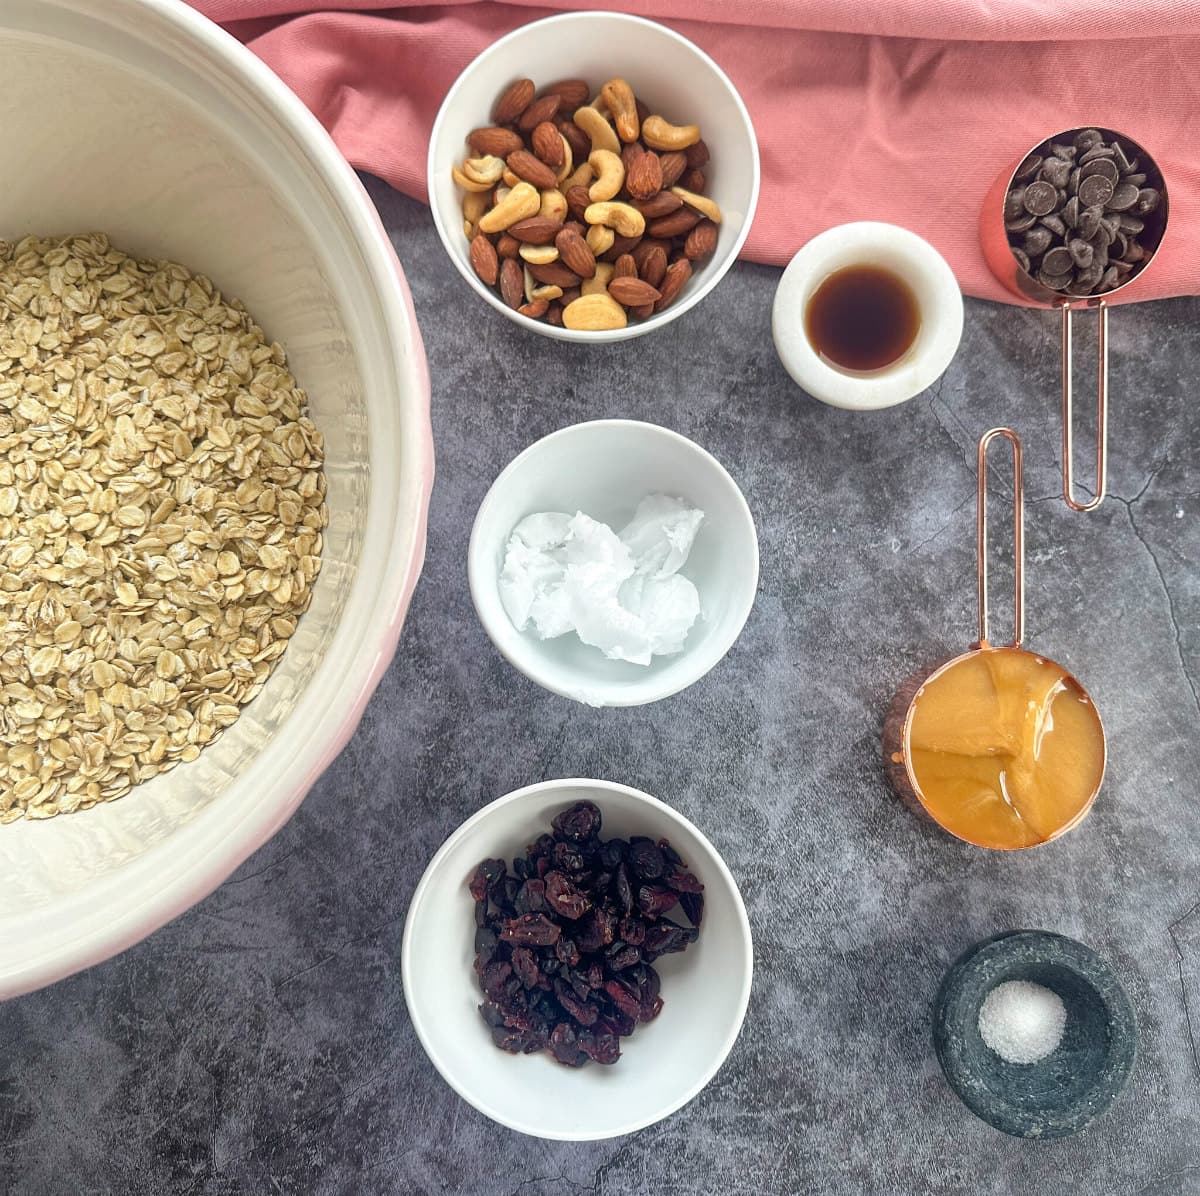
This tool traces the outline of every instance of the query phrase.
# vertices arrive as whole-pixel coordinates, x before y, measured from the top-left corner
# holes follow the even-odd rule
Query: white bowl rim
[[[749,504],[736,480],[713,454],[686,436],[662,425],[636,419],[606,418],[570,424],[536,440],[513,458],[497,476],[482,499],[474,520],[468,546],[468,582],[476,614],[493,645],[514,668],[549,692],[577,701],[582,687],[556,683],[507,648],[492,632],[494,621],[479,598],[485,583],[481,571],[486,551],[482,543],[480,524],[486,508],[502,482],[518,469],[529,456],[549,442],[589,429],[620,426],[631,427],[676,441],[706,460],[730,491],[750,530],[752,566],[746,609],[728,641],[711,659],[702,657],[703,667],[685,672],[677,681],[659,685],[647,695],[627,699],[606,697],[603,707],[612,708],[646,705],[673,696],[700,680],[724,658],[737,642],[753,610],[759,584],[760,556],[756,525]],[[502,609],[497,618],[507,618]]]
[[[173,35],[231,69],[295,140],[347,222],[383,303],[379,311],[387,325],[393,373],[414,382],[419,416],[401,444],[402,495],[414,504],[415,525],[394,527],[391,563],[378,585],[379,623],[372,652],[368,644],[347,668],[349,703],[328,735],[306,742],[286,761],[274,789],[230,818],[201,854],[193,853],[178,870],[163,872],[156,862],[172,838],[156,843],[123,868],[102,878],[85,893],[104,888],[104,921],[63,936],[0,975],[0,1001],[34,990],[121,953],[211,893],[290,818],[316,781],[346,745],[394,655],[414,588],[423,566],[433,469],[429,371],[410,293],[390,239],[364,187],[318,120],[272,70],[224,29],[186,5],[169,0],[47,0],[57,8],[82,12],[124,30],[149,20],[169,27]]]
[[[426,184],[434,223],[448,257],[473,290],[500,313],[527,330],[556,339],[585,344],[600,344],[632,339],[654,331],[687,313],[711,292],[737,260],[753,224],[759,198],[761,177],[760,154],[754,125],[739,92],[716,61],[692,41],[660,22],[625,13],[595,9],[564,13],[525,22],[487,47],[463,69],[441,103],[430,134]],[[746,128],[753,166],[750,193],[743,224],[723,261],[713,261],[710,276],[683,298],[648,319],[629,324],[623,329],[592,331],[573,330],[524,317],[506,305],[497,292],[486,286],[451,248],[450,233],[444,225],[439,207],[433,198],[434,152],[454,101],[466,78],[483,59],[499,56],[532,25],[584,22],[598,18],[652,28],[685,46],[713,71],[727,89]]]
[[[597,1141],[629,1134],[662,1120],[687,1104],[709,1084],[727,1058],[742,1030],[752,988],[754,955],[752,930],[738,884],[716,848],[697,826],[677,810],[642,790],[616,782],[587,778],[560,778],[535,783],[505,794],[474,813],[447,838],[429,862],[418,883],[409,904],[401,946],[402,983],[410,1020],[424,1051],[444,1080],[462,1099],[490,1119],[509,1128],[536,1138],[564,1141]],[[506,1114],[470,1094],[444,1067],[433,1039],[409,997],[413,925],[442,862],[469,833],[499,809],[532,796],[574,789],[591,789],[601,792],[596,804],[603,802],[603,792],[621,793],[687,830],[711,853],[712,864],[733,897],[735,919],[741,932],[743,979],[735,1022],[715,1053],[710,1068],[678,1098],[650,1116],[633,1120],[608,1132],[579,1134],[549,1133]]]

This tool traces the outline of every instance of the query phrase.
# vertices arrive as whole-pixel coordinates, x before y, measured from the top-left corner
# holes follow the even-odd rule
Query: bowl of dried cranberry
[[[597,1140],[631,1133],[673,1113],[697,1095],[716,1073],[737,1039],[749,1000],[753,961],[751,931],[737,884],[714,847],[692,823],[665,804],[638,790],[610,782],[574,779],[544,782],[510,793],[477,812],[444,842],[415,889],[401,947],[404,990],[414,1030],[434,1065],[457,1094],[493,1120],[529,1135],[558,1140]]]
[[[618,12],[584,11],[534,20],[496,41],[467,66],[446,95],[432,128],[427,166],[429,201],[438,234],[453,264],[477,295],[502,314],[534,332],[567,341],[608,342],[643,335],[669,323],[705,298],[733,264],[750,230],[759,192],[760,164],[754,125],[735,87],[716,62],[692,42],[661,24]]]

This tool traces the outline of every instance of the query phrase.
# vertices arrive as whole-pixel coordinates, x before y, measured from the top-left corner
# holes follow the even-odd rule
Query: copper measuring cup
[[[1012,429],[1001,427],[986,432],[979,441],[977,455],[977,562],[978,638],[967,651],[941,664],[930,673],[920,673],[899,688],[884,723],[883,746],[885,769],[894,789],[912,808],[924,812],[952,835],[974,845],[1002,850],[1018,850],[1053,840],[1078,825],[1089,812],[1102,783],[1106,763],[1107,747],[1102,721],[1084,686],[1058,664],[1023,648],[1024,620],[1023,452],[1020,438]],[[968,661],[978,660],[981,653],[1018,653],[1061,672],[1063,685],[1090,711],[1100,746],[1099,769],[1089,795],[1072,817],[1034,843],[1010,846],[980,841],[947,825],[925,798],[913,765],[912,732],[914,716],[928,685]],[[1011,443],[1014,475],[1014,634],[1007,645],[994,645],[989,638],[987,516],[987,453],[989,444],[999,436]]]
[[[1095,510],[1104,500],[1107,489],[1108,354],[1108,300],[1119,291],[1130,299],[1159,251],[1168,221],[1168,196],[1162,172],[1151,155],[1134,138],[1101,126],[1082,125],[1058,132],[1032,146],[1011,168],[999,175],[988,192],[981,211],[980,237],[985,259],[997,280],[1027,305],[1049,305],[1061,308],[1063,496],[1070,509],[1083,512]],[[1121,283],[1104,291],[1077,297],[1049,289],[1023,267],[1015,256],[1005,224],[1005,199],[1023,166],[1044,146],[1057,142],[1071,143],[1076,135],[1090,128],[1098,128],[1106,143],[1118,138],[1136,157],[1138,172],[1147,174],[1145,185],[1159,191],[1161,198],[1157,208],[1145,217],[1145,231],[1138,236],[1146,255]],[[1076,500],[1073,455],[1072,310],[1078,307],[1098,310],[1097,415],[1096,484],[1093,498],[1086,503]]]

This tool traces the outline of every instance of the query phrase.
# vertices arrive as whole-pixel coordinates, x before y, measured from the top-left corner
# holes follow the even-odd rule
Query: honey
[[[1047,841],[1075,825],[1087,811],[1101,783],[1105,765],[1105,739],[1098,712],[1078,682],[1054,662],[1019,649],[985,647],[950,662],[929,679],[915,697],[908,718],[906,746],[911,775],[922,804],[941,825],[960,838],[979,846],[1004,849],[1026,848]]]

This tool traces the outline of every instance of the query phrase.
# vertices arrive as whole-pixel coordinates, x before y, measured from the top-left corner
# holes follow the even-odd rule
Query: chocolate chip
[[[1048,229],[1058,237],[1064,237],[1066,233],[1066,225],[1063,219],[1056,214],[1051,214],[1041,219],[1040,223],[1044,227]]]
[[[1095,236],[1100,224],[1103,213],[1103,208],[1097,205],[1082,208],[1079,217],[1078,230],[1082,238],[1090,239]]]
[[[1081,239],[1076,238],[1068,242],[1067,247],[1071,258],[1077,267],[1084,269],[1091,265],[1095,251],[1091,244]]]
[[[1048,273],[1044,268],[1038,271],[1038,281],[1050,290],[1059,291],[1065,290],[1072,282],[1072,273],[1058,274]]]
[[[1065,187],[1069,179],[1072,168],[1071,163],[1057,156],[1046,160],[1041,169],[1039,178],[1053,185],[1056,189]]]
[[[1112,158],[1115,152],[1109,147],[1100,143],[1082,154],[1078,160],[1081,165],[1098,158]]]
[[[1115,185],[1119,178],[1119,172],[1116,164],[1112,159],[1104,158],[1091,161],[1080,168],[1082,178],[1090,177],[1094,175],[1100,175],[1108,179]]]
[[[1104,273],[1100,281],[1098,289],[1100,293],[1106,293],[1116,288],[1119,284],[1119,275],[1116,266],[1110,266]]]
[[[1051,230],[1043,226],[1038,226],[1026,232],[1023,244],[1025,252],[1031,257],[1036,257],[1046,252],[1053,243],[1054,235]]]
[[[1046,252],[1041,265],[1042,272],[1054,275],[1066,274],[1070,272],[1073,265],[1072,254],[1066,247],[1060,246]]]
[[[1077,194],[1082,175],[1081,167],[1076,167],[1071,171],[1066,188],[1069,196],[1074,196]]]
[[[1139,215],[1147,215],[1158,208],[1161,196],[1159,192],[1152,188],[1144,188],[1139,190],[1134,210]]]
[[[1148,176],[1143,172],[1133,173],[1124,176],[1124,181],[1128,182],[1140,188],[1144,186]]]
[[[1016,219],[1005,221],[1005,228],[1011,233],[1022,233],[1031,228],[1037,221],[1037,217],[1029,213],[1025,213]]]
[[[1106,206],[1110,211],[1123,212],[1133,207],[1138,200],[1139,194],[1138,188],[1126,181],[1118,184]]]
[[[1022,198],[1023,206],[1028,213],[1038,217],[1047,215],[1055,209],[1058,201],[1058,196],[1055,187],[1043,180],[1031,182],[1026,188]]]
[[[1068,227],[1075,229],[1078,225],[1081,208],[1078,197],[1073,195],[1067,202],[1062,211],[1062,218]]]
[[[1114,139],[1111,145],[1114,163],[1119,169],[1122,174],[1129,172],[1133,167],[1123,147],[1118,140]]]
[[[1120,255],[1120,259],[1124,262],[1134,264],[1140,262],[1147,256],[1144,248],[1136,240],[1128,239],[1128,243],[1125,252]]]
[[[1101,175],[1091,175],[1081,180],[1079,192],[1079,200],[1087,206],[1106,204],[1113,194],[1114,187],[1112,181]],[[1028,193],[1027,189],[1025,204],[1029,209]]]
[[[1145,226],[1145,222],[1138,217],[1127,213],[1123,213],[1120,218],[1120,229],[1127,233],[1139,234],[1144,231]]]
[[[1028,255],[1021,249],[1017,248],[1013,248],[1012,253],[1021,269],[1027,273],[1030,271],[1031,265]]]
[[[1077,133],[1073,140],[1073,145],[1077,152],[1084,154],[1091,149],[1103,144],[1103,137],[1099,130],[1092,128],[1088,128]]]
[[[1024,213],[1023,198],[1025,190],[1023,186],[1011,188],[1005,197],[1004,214],[1006,220],[1012,220],[1017,219]]]
[[[1014,179],[1019,181],[1033,178],[1037,173],[1043,163],[1043,159],[1041,155],[1035,153],[1028,156],[1020,165],[1014,175]]]

